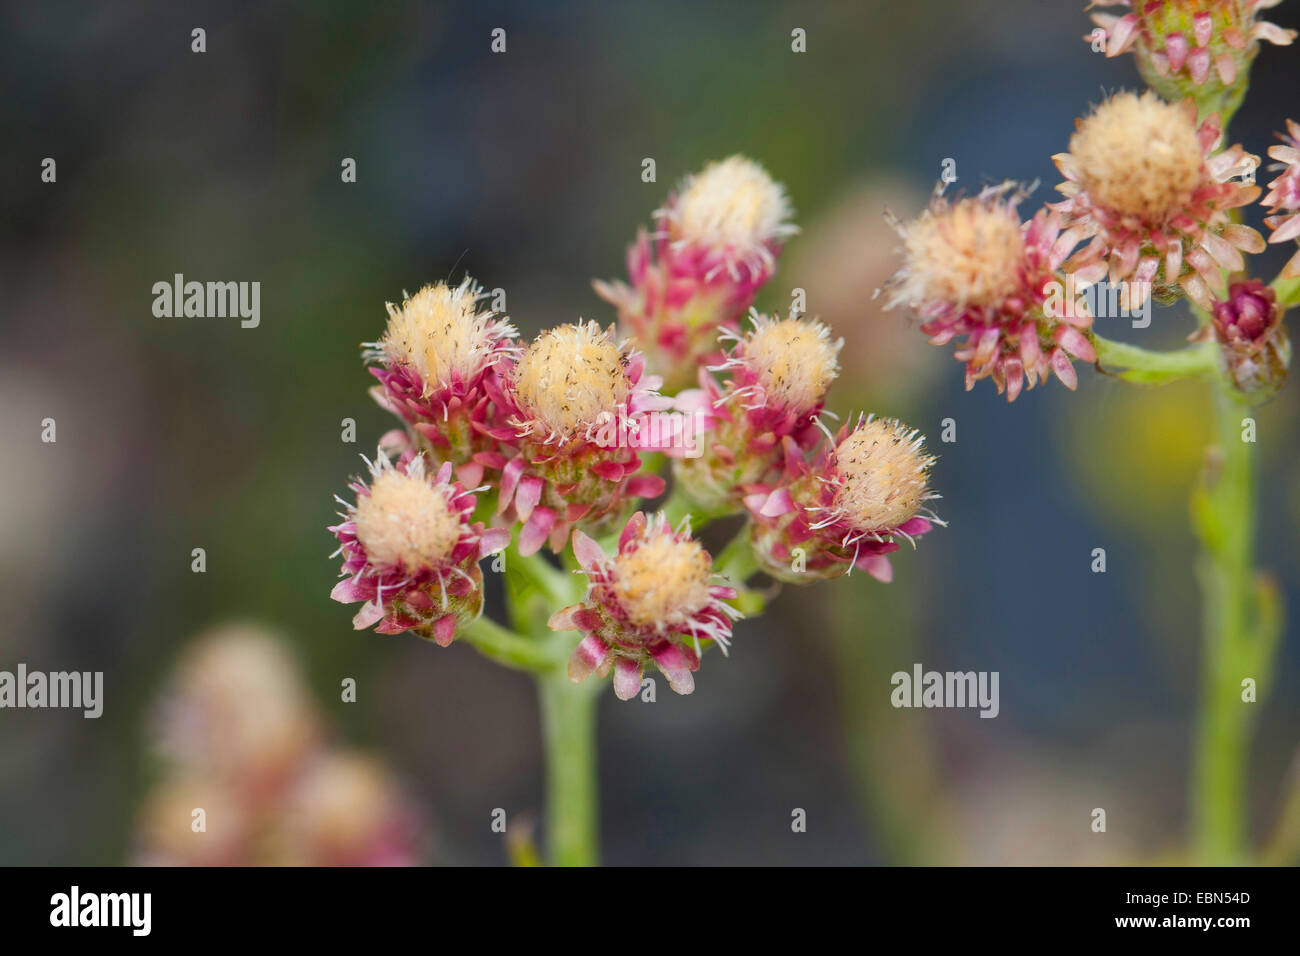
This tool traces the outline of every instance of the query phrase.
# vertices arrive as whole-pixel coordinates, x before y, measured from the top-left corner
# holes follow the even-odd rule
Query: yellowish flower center
[[[905,298],[913,304],[931,301],[960,305],[994,306],[1019,290],[1025,249],[1021,226],[1015,214],[1006,207],[969,197],[952,205],[928,211],[908,227],[905,236],[906,275]]]
[[[928,470],[935,459],[921,452],[919,439],[897,422],[877,419],[863,424],[841,442],[835,452],[835,467],[842,480],[834,501],[855,529],[862,531],[882,531],[895,529],[917,514],[928,493]]]
[[[772,180],[760,165],[744,157],[738,155],[711,164],[688,180],[677,207],[672,238],[681,238],[712,246],[750,246],[763,243],[779,235],[786,227],[791,211],[783,187]]]
[[[742,347],[742,359],[756,374],[770,404],[801,410],[810,408],[823,400],[830,385],[838,373],[837,356],[843,340],[832,342],[825,326],[816,321],[795,319],[768,321],[760,317]]]
[[[421,476],[404,474],[393,470],[384,470],[373,480],[369,495],[360,496],[355,513],[357,536],[372,563],[392,567],[401,566],[410,571],[444,562],[450,555],[460,537],[461,524],[459,515],[452,510],[445,495]]]
[[[479,310],[475,290],[471,283],[466,282],[454,288],[442,283],[426,286],[398,306],[388,304],[389,321],[380,345],[391,361],[411,366],[420,374],[426,394],[450,383],[455,374],[466,381],[481,371],[502,337],[501,321],[494,318],[491,312]]]
[[[710,602],[711,557],[698,542],[692,539],[678,540],[669,534],[654,532],[633,550],[621,553],[614,558],[613,586],[620,604],[631,621],[639,627],[667,630],[680,627]]]
[[[569,438],[580,433],[587,427],[597,423],[602,413],[617,414],[618,406],[628,402],[629,385],[620,350],[609,334],[593,322],[562,325],[541,334],[528,348],[515,369],[516,396],[521,406],[549,432]]]
[[[1120,93],[1100,105],[1076,130],[1068,146],[1082,186],[1099,206],[1119,214],[1136,216],[1157,223],[1185,209],[1204,178],[1204,155],[1198,140],[1195,119],[1179,105],[1167,103],[1150,91],[1139,96],[1133,93]]]

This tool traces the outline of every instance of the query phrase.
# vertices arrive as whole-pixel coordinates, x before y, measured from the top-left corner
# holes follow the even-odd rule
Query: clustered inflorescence
[[[483,613],[483,558],[510,547],[525,561],[546,549],[586,577],[586,594],[577,604],[552,610],[550,629],[578,633],[568,666],[571,679],[611,675],[619,698],[635,695],[645,666],[656,665],[677,693],[690,693],[704,647],[727,648],[749,567],[796,584],[862,570],[883,582],[892,577],[888,554],[931,529],[930,457],[919,434],[896,421],[863,416],[833,435],[822,421],[842,342],[813,317],[764,315],[752,307],[760,288],[773,276],[782,244],[797,231],[786,192],[757,163],[736,155],[687,178],[628,249],[628,281],[596,282],[596,291],[617,310],[617,327],[581,319],[544,331],[526,346],[473,280],[431,285],[389,307],[387,328],[363,353],[378,383],[372,396],[404,426],[385,435],[367,478],[355,480],[334,528],[343,564],[334,599],[361,605],[353,625],[392,634],[409,631],[445,646]],[[1044,234],[1023,237],[1010,200],[989,198],[977,210],[1008,236],[1008,285],[994,277],[981,308],[995,309],[1027,282],[1020,265],[1032,246],[1045,271],[1055,267]],[[749,518],[737,544],[753,558],[732,581],[691,531],[691,524],[733,514]],[[1054,352],[1086,353],[1087,341],[1067,324],[1048,350],[1025,364],[1031,380],[1059,364]],[[673,475],[671,509],[688,516],[675,522],[645,507],[669,488],[662,471]]]
[[[1300,126],[1289,120],[1282,144],[1269,149],[1279,175],[1264,189],[1254,181],[1261,160],[1237,145],[1224,146],[1224,128],[1247,88],[1248,70],[1261,41],[1289,45],[1295,34],[1257,18],[1280,0],[1115,0],[1130,12],[1094,14],[1105,54],[1134,53],[1150,91],[1114,93],[1077,123],[1067,151],[1052,157],[1064,180],[1057,188],[1064,199],[1047,204],[1023,222],[1016,208],[1030,192],[1011,183],[989,188],[974,197],[951,200],[939,194],[919,217],[905,224],[890,218],[901,236],[902,267],[886,285],[887,306],[905,305],[920,316],[923,330],[937,346],[955,342],[968,387],[987,377],[1011,400],[1053,375],[1072,390],[1078,383],[1072,360],[1098,361],[1097,318],[1084,294],[1103,283],[1114,291],[1121,312],[1187,299],[1198,311],[1202,327],[1197,339],[1218,342],[1224,376],[1247,401],[1272,396],[1286,375],[1290,352],[1277,295],[1247,275],[1247,256],[1263,253],[1268,244],[1300,240]],[[1244,209],[1261,200],[1270,240],[1242,221]],[[1300,252],[1284,268],[1278,280],[1300,277]]]

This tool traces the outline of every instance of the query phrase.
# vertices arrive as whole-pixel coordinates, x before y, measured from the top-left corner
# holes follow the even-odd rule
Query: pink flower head
[[[1284,144],[1270,147],[1269,156],[1278,161],[1279,176],[1269,184],[1269,192],[1261,202],[1276,213],[1264,220],[1273,231],[1268,242],[1277,243],[1300,239],[1300,125],[1293,120],[1287,120],[1287,134],[1279,134]],[[1282,270],[1281,278],[1288,279],[1300,277],[1300,251],[1297,252]]]
[[[1163,299],[1184,293],[1204,310],[1213,309],[1213,291],[1221,287],[1220,270],[1239,271],[1245,267],[1241,252],[1258,253],[1266,246],[1257,230],[1230,221],[1231,210],[1254,202],[1262,190],[1252,182],[1258,159],[1236,145],[1220,152],[1222,132],[1214,115],[1197,125],[1196,105],[1190,100],[1168,104],[1149,91],[1143,94],[1121,93],[1111,97],[1079,124],[1070,142],[1070,151],[1052,157],[1066,181],[1056,188],[1067,198],[1055,206],[1063,215],[1071,238],[1092,240],[1063,267],[1086,286],[1108,277],[1112,285],[1129,282],[1129,302],[1141,306],[1153,284]],[[1240,175],[1253,178],[1251,182],[1237,180]]]
[[[555,613],[547,623],[553,631],[579,630],[584,636],[569,661],[568,674],[575,683],[586,679],[594,670],[601,678],[613,673],[614,690],[619,699],[628,700],[638,693],[644,666],[653,661],[678,694],[690,694],[694,688],[693,672],[699,668],[702,640],[716,642],[725,653],[730,638],[732,621],[742,615],[725,601],[736,598],[736,589],[717,583],[709,553],[692,537],[686,522],[673,531],[662,512],[649,519],[637,511],[621,533],[615,555],[609,557],[598,544],[579,530],[573,534],[573,551],[590,584],[585,600]]]
[[[504,422],[489,432],[502,444],[497,453],[479,456],[478,461],[502,469],[498,512],[524,523],[519,540],[520,554],[533,554],[549,539],[552,550],[562,551],[575,524],[597,531],[619,521],[630,498],[658,496],[665,489],[662,477],[637,473],[642,465],[638,450],[651,448],[649,416],[672,406],[672,401],[658,395],[659,377],[646,375],[643,356],[615,343],[611,331],[582,320],[543,332],[524,353],[494,398],[503,411]]]
[[[752,542],[764,572],[792,584],[840,576],[858,567],[884,583],[892,580],[892,567],[886,555],[898,549],[897,537],[912,541],[941,522],[924,503],[938,497],[929,490],[928,472],[935,459],[922,451],[923,437],[895,420],[860,417],[855,425],[842,428],[831,445],[810,464],[797,464],[778,487],[749,495],[744,501],[752,516]]]
[[[1281,0],[1097,0],[1093,6],[1121,6],[1131,9],[1126,14],[1095,13],[1092,20],[1105,31],[1107,58],[1133,51],[1146,83],[1167,99],[1174,100],[1195,91],[1208,100],[1223,97],[1243,80],[1258,50],[1259,41],[1289,46],[1296,33],[1257,19],[1259,11],[1276,5]]]
[[[1085,303],[1063,295],[1057,270],[1078,240],[1076,235],[1062,232],[1061,215],[1045,209],[1023,224],[1016,210],[1025,193],[1012,183],[1005,183],[952,203],[938,194],[918,219],[905,224],[891,220],[903,238],[903,267],[886,283],[888,309],[903,304],[917,312],[933,345],[945,345],[957,339],[956,359],[964,363],[967,390],[978,380],[991,377],[998,390],[1014,402],[1027,382],[1029,389],[1053,374],[1072,390],[1078,381],[1071,360],[1095,361],[1095,351],[1085,332],[1093,321]]]
[[[452,479],[452,463],[444,462],[433,477],[426,475],[424,455],[409,451],[394,464],[382,452],[370,466],[370,485],[358,479],[351,486],[357,495],[355,505],[336,498],[345,508],[342,523],[329,529],[341,542],[336,554],[343,555],[342,578],[330,595],[341,603],[365,602],[352,621],[358,631],[377,623],[377,633],[396,634],[409,630],[444,647],[451,643],[457,627],[478,617],[483,601],[480,560],[509,545],[509,529],[488,529],[471,519],[476,503],[476,495]]]
[[[621,326],[651,358],[653,368],[668,377],[674,389],[691,383],[695,365],[713,351],[719,326],[735,329],[760,287],[775,273],[776,259],[784,239],[798,230],[789,220],[792,212],[783,187],[771,179],[761,166],[741,156],[733,156],[687,178],[656,215],[660,228],[651,238],[643,229],[626,255],[630,283],[597,281],[593,284],[599,295],[617,307]]]
[[[482,432],[491,415],[486,382],[519,351],[513,342],[517,334],[509,320],[481,306],[486,295],[468,275],[456,288],[440,282],[423,288],[413,296],[406,296],[400,306],[388,304],[389,322],[380,341],[365,344],[364,357],[375,365],[369,370],[381,383],[370,391],[377,403],[409,424],[435,462],[447,460],[462,462],[493,444]]]
[[[677,408],[683,411],[701,410],[705,417],[704,447],[697,457],[683,457],[675,463],[675,473],[695,502],[711,514],[743,509],[743,496],[781,473],[787,455],[799,457],[819,441],[826,393],[838,372],[838,355],[844,340],[834,340],[820,321],[793,316],[783,320],[768,317],[751,309],[751,329],[742,335],[724,331],[721,338],[733,344],[723,363],[700,370],[701,387],[678,395]],[[728,376],[720,385],[710,373],[724,372]]]
[[[1232,284],[1227,300],[1215,304],[1214,326],[1225,370],[1238,390],[1260,399],[1271,397],[1285,381],[1290,360],[1290,345],[1277,303],[1275,290],[1257,279]]]

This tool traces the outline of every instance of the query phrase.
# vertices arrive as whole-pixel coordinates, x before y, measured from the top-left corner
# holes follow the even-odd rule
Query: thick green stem
[[[546,768],[548,838],[551,864],[557,866],[593,866],[599,864],[596,764],[596,705],[598,697],[594,689],[595,681],[574,685],[562,669],[538,678]]]
[[[1211,459],[1204,482],[1193,501],[1202,548],[1199,569],[1203,593],[1204,627],[1201,712],[1197,734],[1192,805],[1196,850],[1202,863],[1214,865],[1233,864],[1244,860],[1247,835],[1245,803],[1251,703],[1243,702],[1243,678],[1263,679],[1252,665],[1261,665],[1254,644],[1255,576],[1253,566],[1256,515],[1254,442],[1245,440],[1242,418],[1249,412],[1221,386],[1216,391],[1217,454]]]

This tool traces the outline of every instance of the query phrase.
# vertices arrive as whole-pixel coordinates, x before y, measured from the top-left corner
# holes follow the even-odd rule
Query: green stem
[[[1197,567],[1202,590],[1204,635],[1201,701],[1196,734],[1191,801],[1195,853],[1204,865],[1238,864],[1248,858],[1247,771],[1254,698],[1245,695],[1246,678],[1253,680],[1257,696],[1270,680],[1273,658],[1281,630],[1281,601],[1275,585],[1254,570],[1257,511],[1255,437],[1244,432],[1251,409],[1219,371],[1215,344],[1207,343],[1172,352],[1158,353],[1094,337],[1100,365],[1122,366],[1121,378],[1151,384],[1187,377],[1209,378],[1213,387],[1216,442],[1192,501],[1193,523],[1202,548]]]
[[[1247,677],[1263,680],[1251,665],[1260,665],[1253,642],[1255,579],[1253,567],[1256,516],[1254,443],[1243,440],[1242,421],[1246,408],[1234,399],[1225,383],[1214,391],[1218,449],[1194,498],[1194,512],[1202,547],[1199,569],[1203,593],[1204,635],[1201,714],[1197,733],[1192,808],[1197,853],[1203,864],[1220,865],[1243,861],[1247,836],[1245,805],[1250,707],[1242,698],[1242,680]]]
[[[551,864],[557,866],[592,866],[599,864],[596,765],[596,727],[595,718],[598,682],[593,680],[577,685],[570,682],[564,670],[538,677],[546,765],[548,838]]]
[[[1142,384],[1162,384],[1186,378],[1205,377],[1213,374],[1217,367],[1216,348],[1213,343],[1203,343],[1171,351],[1154,351],[1093,335],[1092,341],[1097,351],[1097,364],[1101,371],[1115,374],[1127,381]]]
[[[750,524],[746,522],[719,555],[715,562],[715,569],[738,587],[744,587],[746,581],[759,570],[757,558],[750,542]]]
[[[551,565],[540,552],[524,557],[513,546],[507,551],[506,566],[508,578],[514,578],[528,588],[534,589],[546,597],[553,605],[553,610],[557,610],[573,600],[574,588],[569,574]]]
[[[576,642],[573,632],[551,632],[547,623],[551,613],[578,600],[586,580],[553,567],[540,553],[523,558],[512,548],[506,558],[506,596],[510,617],[516,629],[529,636],[510,635],[544,656],[544,666],[534,668],[538,688],[546,772],[546,812],[551,864],[562,866],[582,866],[598,864],[595,705],[602,682],[594,679],[575,685],[568,678],[566,664]]]
[[[458,634],[459,638],[469,643],[487,657],[499,663],[516,669],[538,672],[548,672],[556,669],[563,659],[557,655],[552,647],[533,638],[520,635],[499,625],[482,614],[478,619],[463,627]]]

